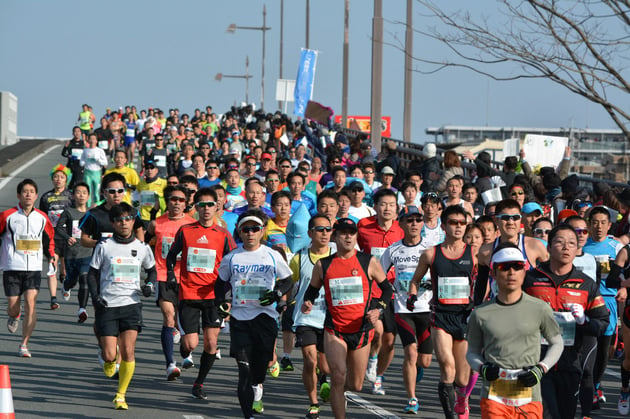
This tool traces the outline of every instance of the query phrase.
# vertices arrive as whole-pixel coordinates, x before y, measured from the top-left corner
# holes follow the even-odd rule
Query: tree
[[[420,13],[433,23],[426,29],[413,28],[415,32],[442,43],[452,52],[453,59],[436,59],[428,57],[413,57],[429,67],[421,73],[432,73],[448,67],[462,67],[497,80],[534,79],[548,79],[581,96],[603,107],[620,129],[630,139],[630,110],[624,108],[621,103],[630,91],[630,83],[626,79],[629,75],[627,65],[630,54],[630,0],[497,0],[497,11],[491,16],[473,16],[468,10],[449,11],[429,0],[417,0],[422,9]],[[471,8],[479,9],[476,2],[468,2]]]

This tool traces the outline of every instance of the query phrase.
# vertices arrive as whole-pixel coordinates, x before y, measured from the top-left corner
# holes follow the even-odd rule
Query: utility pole
[[[405,55],[405,67],[404,90],[403,132],[403,140],[407,142],[411,142],[412,132],[412,105],[413,99],[412,94],[413,76],[412,61],[413,51],[413,0],[407,0],[406,22]]]
[[[373,30],[372,39],[372,61],[371,104],[371,137],[372,147],[380,153],[381,147],[381,139],[382,131],[381,127],[382,111],[382,71],[383,49],[383,28],[382,5],[382,0],[374,0]]]
[[[343,54],[342,97],[342,120],[341,124],[344,129],[347,125],[348,107],[348,83],[349,61],[349,4],[350,0],[345,0],[344,9],[344,29]]]

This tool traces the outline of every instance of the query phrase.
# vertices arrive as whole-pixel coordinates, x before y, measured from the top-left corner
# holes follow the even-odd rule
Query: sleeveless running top
[[[435,246],[443,242],[445,238],[445,233],[441,226],[441,222],[440,218],[437,218],[437,223],[436,227],[432,228],[428,227],[424,222],[421,228],[421,233],[422,241],[427,248],[430,247]]]
[[[173,220],[169,219],[168,214],[164,214],[156,219],[155,234],[155,247],[154,249],[158,281],[166,281],[167,277],[166,258],[176,234],[179,229],[182,225],[194,223],[197,220],[185,214],[182,218]],[[180,263],[181,257],[180,255],[174,268],[174,273],[179,283],[180,276]]]
[[[441,312],[459,312],[471,309],[473,303],[471,297],[472,275],[474,264],[471,247],[466,245],[461,255],[455,259],[451,259],[444,255],[441,244],[435,247],[435,252],[433,260],[431,264],[431,275],[433,287],[433,297],[432,304],[434,311]]]

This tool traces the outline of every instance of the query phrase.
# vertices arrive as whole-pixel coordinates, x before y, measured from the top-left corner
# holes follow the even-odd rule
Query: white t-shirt
[[[359,220],[375,215],[376,213],[374,209],[368,206],[364,203],[362,203],[360,207],[355,207],[351,204],[348,211],[348,214],[352,216],[357,218]]]
[[[380,258],[380,262],[383,268],[386,273],[393,266],[395,270],[394,293],[394,309],[395,313],[412,313],[407,309],[406,304],[408,297],[409,286],[419,262],[420,256],[427,248],[423,241],[413,246],[405,245],[401,239],[388,247]],[[431,312],[430,306],[430,302],[432,298],[432,291],[418,286],[417,299],[415,304],[413,313]],[[425,278],[430,277],[430,269],[425,276]]]
[[[265,306],[260,305],[259,299],[266,291],[274,288],[277,279],[288,278],[292,276],[292,271],[280,253],[262,244],[257,250],[248,251],[240,247],[228,254],[221,262],[219,269],[219,279],[230,283],[232,290],[232,302],[231,315],[236,319],[242,321],[251,320],[263,313],[275,319],[279,316],[273,305]]]

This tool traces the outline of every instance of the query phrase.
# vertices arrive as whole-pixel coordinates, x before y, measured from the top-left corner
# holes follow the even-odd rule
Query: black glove
[[[174,291],[177,292],[178,290],[178,285],[176,277],[174,273],[175,272],[169,271],[167,274],[166,289],[170,291]]]
[[[150,297],[153,292],[154,286],[152,282],[149,282],[140,288],[144,297]]]
[[[102,309],[108,307],[108,305],[107,301],[103,299],[103,298],[100,294],[92,298],[92,302],[95,309]]]
[[[283,300],[279,300],[277,303],[276,307],[276,311],[280,314],[281,314],[287,310],[287,302]]]
[[[427,290],[432,290],[432,282],[431,278],[426,278],[428,279],[424,280],[420,283],[420,287]]]
[[[523,369],[525,370],[519,374],[517,378],[520,383],[526,387],[532,387],[539,383],[542,378],[544,374],[544,369],[539,365],[528,367]]]
[[[489,381],[493,381],[499,379],[500,370],[499,366],[493,363],[484,363],[480,368],[479,373],[485,380]]]
[[[259,300],[261,305],[263,306],[267,306],[279,301],[282,296],[282,293],[278,290],[267,290]]]
[[[417,295],[413,294],[414,295],[409,295],[406,303],[407,309],[410,311],[414,311],[415,307],[415,302],[418,300]]]
[[[228,303],[224,302],[225,303],[221,303],[217,308],[219,317],[221,317],[223,319],[227,318],[230,314],[230,307]]]

